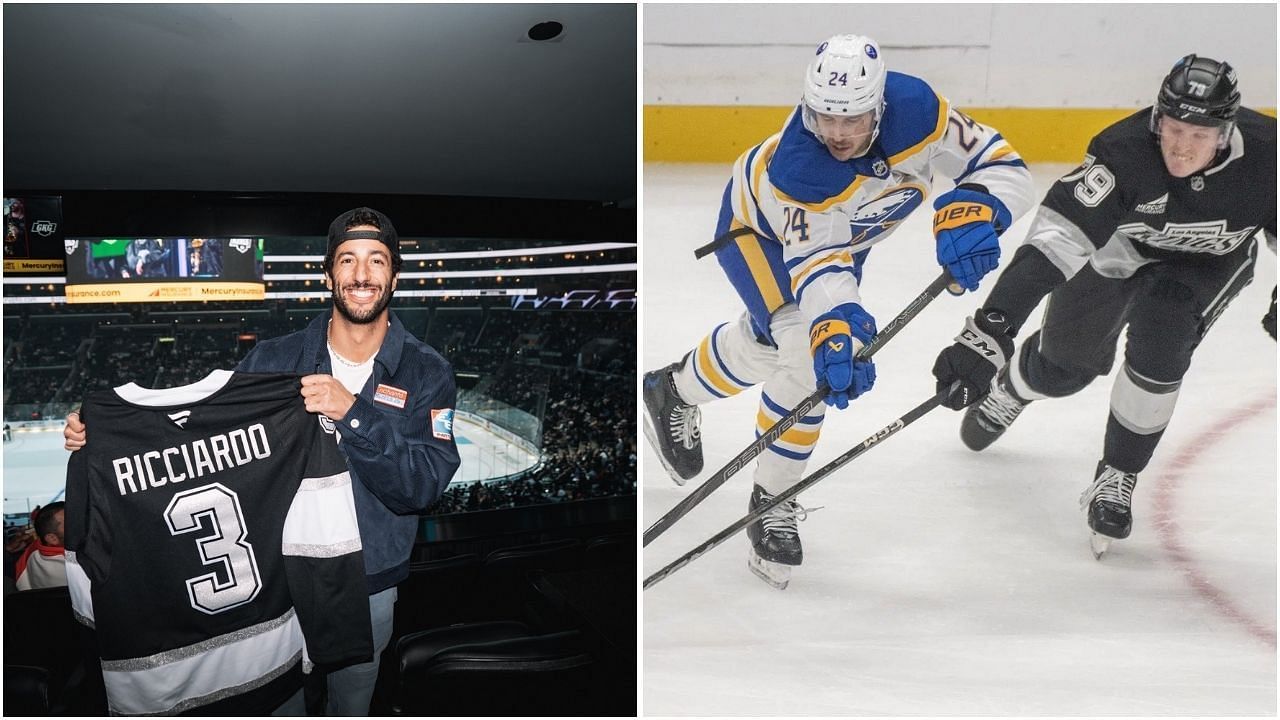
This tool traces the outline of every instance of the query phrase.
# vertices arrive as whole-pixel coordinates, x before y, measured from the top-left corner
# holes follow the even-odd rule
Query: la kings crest
[[[1129,223],[1120,225],[1117,230],[1131,238],[1147,245],[1167,250],[1225,255],[1237,249],[1257,231],[1257,226],[1249,226],[1242,230],[1233,232],[1228,229],[1226,220],[1185,223],[1166,223],[1158,230],[1144,223]]]

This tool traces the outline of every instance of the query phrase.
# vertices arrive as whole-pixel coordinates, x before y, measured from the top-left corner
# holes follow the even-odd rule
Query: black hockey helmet
[[[1160,115],[1197,125],[1222,128],[1224,140],[1230,134],[1240,102],[1235,70],[1227,63],[1191,54],[1180,59],[1163,80],[1151,118],[1151,127],[1154,132]]]

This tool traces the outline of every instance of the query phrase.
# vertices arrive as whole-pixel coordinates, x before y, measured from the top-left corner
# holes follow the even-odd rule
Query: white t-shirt
[[[352,394],[358,396],[366,383],[372,372],[375,355],[371,356],[364,362],[357,364],[353,364],[338,355],[330,345],[328,349],[331,362],[332,376],[339,380],[342,385]]]

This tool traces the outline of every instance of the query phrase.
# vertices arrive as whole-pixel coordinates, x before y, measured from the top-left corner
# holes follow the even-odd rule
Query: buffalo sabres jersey
[[[88,430],[86,447],[72,454],[68,469],[65,514],[68,578],[77,619],[95,630],[111,713],[115,714],[172,714],[187,711],[220,714],[267,714],[299,688],[304,646],[311,662],[334,666],[368,660],[373,652],[361,546],[349,475],[326,419],[306,412],[297,376],[215,372],[200,382],[180,388],[149,390],[133,384],[88,395],[81,413]]]
[[[1015,220],[1034,205],[1033,184],[1024,163],[1002,135],[964,115],[919,78],[889,71],[884,91],[885,105],[876,140],[866,155],[845,162],[835,159],[816,136],[804,128],[801,106],[792,111],[782,131],[742,154],[736,162],[722,205],[720,226],[730,231],[745,228],[782,245],[792,293],[806,317],[813,318],[844,302],[859,301],[858,282],[865,251],[888,235],[929,196],[936,171],[957,183],[980,184],[1005,204]]]
[[[1274,248],[1276,229],[1276,120],[1244,108],[1238,111],[1235,126],[1224,147],[1207,169],[1185,178],[1174,178],[1166,169],[1157,137],[1150,129],[1151,108],[1146,108],[1105,129],[1091,141],[1082,164],[1052,185],[1036,215],[1026,240],[1000,279],[986,306],[1004,310],[1017,326],[1045,294],[1089,264],[1104,277],[1127,278],[1148,263],[1171,260],[1251,265],[1260,233]],[[1017,273],[1010,272],[1016,266],[1026,268]]]

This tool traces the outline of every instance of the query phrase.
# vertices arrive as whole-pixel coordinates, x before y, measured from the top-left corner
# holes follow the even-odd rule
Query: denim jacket
[[[375,358],[373,372],[345,417],[336,424],[352,480],[370,595],[395,585],[407,576],[411,551],[416,538],[420,514],[441,496],[461,462],[452,433],[452,410],[457,399],[453,368],[436,351],[407,332],[396,316],[390,313],[390,327]],[[331,313],[323,313],[303,330],[259,343],[236,368],[245,372],[295,372],[301,375],[332,372],[327,345],[327,328]]]

